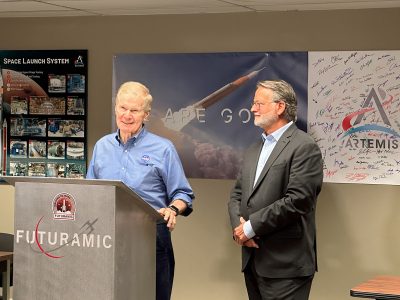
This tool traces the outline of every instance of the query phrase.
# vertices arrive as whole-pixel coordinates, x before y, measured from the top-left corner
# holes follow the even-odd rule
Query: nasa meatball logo
[[[76,205],[75,202],[74,198],[70,194],[66,193],[58,193],[53,200],[53,219],[56,220],[75,220]]]
[[[141,158],[144,163],[149,163],[150,159],[149,155],[146,155],[146,154],[141,157],[143,158]]]

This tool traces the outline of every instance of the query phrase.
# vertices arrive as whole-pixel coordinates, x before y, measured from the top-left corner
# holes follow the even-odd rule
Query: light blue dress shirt
[[[278,141],[286,130],[293,124],[293,120],[284,126],[283,126],[269,135],[267,136],[264,131],[263,135],[262,133],[262,138],[264,142],[259,158],[256,171],[256,174],[253,186],[255,186],[256,183],[269,157],[272,152]],[[243,230],[246,236],[250,239],[256,235],[252,228],[250,220],[249,220],[244,223]]]
[[[104,136],[96,143],[86,177],[88,179],[99,179],[120,180],[133,190],[156,210],[167,206],[176,199],[180,199],[186,202],[191,212],[192,202],[194,196],[193,192],[185,176],[181,162],[174,146],[169,140],[156,135],[149,132],[143,127],[137,136],[132,137],[124,144],[120,141],[118,132]]]

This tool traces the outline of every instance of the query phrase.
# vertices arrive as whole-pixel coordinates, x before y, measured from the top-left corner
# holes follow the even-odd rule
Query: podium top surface
[[[121,181],[119,180],[88,179],[59,178],[39,177],[17,176],[0,176],[0,179],[2,179],[11,185],[15,186],[16,183],[37,183],[60,184],[69,184],[90,185],[115,186],[123,190],[135,198],[140,199],[140,206],[144,209],[153,217],[158,221],[162,219],[161,215],[152,207],[146,202],[136,193]]]
[[[377,299],[400,299],[400,277],[396,276],[378,276],[358,285],[350,290],[350,295],[356,297],[368,298]]]
[[[130,190],[123,182],[119,180],[87,179],[62,178],[42,177],[15,176],[14,176],[0,176],[0,179],[2,179],[15,187],[15,183],[20,182],[46,183],[67,184],[77,184],[98,185],[110,185],[128,188]]]

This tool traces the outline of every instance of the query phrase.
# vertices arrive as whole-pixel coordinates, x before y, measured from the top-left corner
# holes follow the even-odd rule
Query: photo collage
[[[40,87],[44,92],[38,92],[27,95],[9,90],[9,114],[3,122],[3,138],[7,137],[4,143],[7,147],[7,157],[6,176],[29,176],[71,178],[84,178],[86,173],[86,117],[87,93],[86,88],[87,84],[86,67],[79,74],[67,69],[63,72],[42,74],[40,75],[47,80],[42,80]],[[11,78],[9,87],[13,87]],[[5,125],[8,129],[4,130]]]

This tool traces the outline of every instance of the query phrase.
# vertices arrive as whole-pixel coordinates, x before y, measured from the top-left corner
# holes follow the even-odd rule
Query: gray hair
[[[292,86],[288,83],[282,80],[268,80],[264,81],[257,82],[257,87],[262,87],[273,91],[273,102],[283,101],[286,105],[283,117],[289,121],[296,121],[297,117],[297,102],[296,95]]]
[[[117,93],[116,100],[116,105],[118,104],[121,98],[129,97],[135,99],[140,98],[144,100],[144,111],[146,112],[150,112],[151,110],[151,104],[153,99],[148,88],[144,85],[138,82],[129,81],[122,84],[119,89]]]

